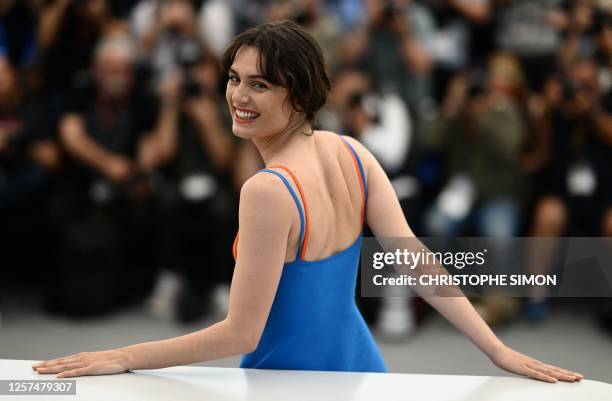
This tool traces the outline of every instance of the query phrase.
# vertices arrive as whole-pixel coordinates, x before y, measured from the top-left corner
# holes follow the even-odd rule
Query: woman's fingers
[[[525,366],[525,375],[539,380],[551,383],[553,383],[557,382],[557,379],[552,376],[549,375],[528,366]]]
[[[579,380],[577,375],[572,372],[550,365],[545,364],[541,362],[537,361],[537,363],[527,367],[532,370],[533,370],[555,379],[555,381],[559,380],[569,382],[574,382]]]
[[[80,357],[80,354],[72,354],[74,355],[70,355],[58,358],[48,360],[36,363],[32,365],[32,368],[35,369],[40,367],[44,367],[51,366],[56,364],[65,363],[71,360],[76,359]]]
[[[526,376],[550,383],[554,383],[560,380],[570,382],[580,381],[584,377],[581,374],[557,367],[552,365],[546,364],[538,360],[513,350],[507,347],[504,347],[492,356],[492,361],[499,367],[513,373]]]
[[[570,371],[559,367],[547,364],[537,360],[535,360],[535,365],[531,366],[533,368],[541,371],[549,375],[554,377],[559,380],[573,382],[581,379],[582,375]]]
[[[582,374],[565,369],[555,366],[544,363],[541,363],[547,368],[555,370],[567,375],[573,376],[575,377],[577,381],[578,381],[585,377]]]
[[[536,370],[540,371],[558,380],[570,382],[572,382],[576,381],[576,377],[572,375],[566,374],[553,369],[551,369],[544,367],[540,367],[536,369]]]
[[[60,358],[47,361],[41,363],[36,366],[37,368],[40,367],[47,367],[59,365],[73,362],[78,360],[80,358],[76,357],[63,357],[65,358]]]
[[[63,372],[86,366],[88,364],[81,362],[74,363],[58,364],[52,366],[46,367],[42,367],[37,369],[38,373],[43,374],[52,374],[59,373]]]

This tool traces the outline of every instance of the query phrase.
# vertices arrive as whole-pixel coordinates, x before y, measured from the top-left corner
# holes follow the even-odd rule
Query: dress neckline
[[[360,245],[362,238],[362,234],[360,233],[355,241],[350,245],[346,248],[337,252],[336,253],[318,260],[312,260],[296,259],[290,262],[285,262],[284,265],[309,264],[313,264],[325,262],[338,258],[352,250],[356,245]]]

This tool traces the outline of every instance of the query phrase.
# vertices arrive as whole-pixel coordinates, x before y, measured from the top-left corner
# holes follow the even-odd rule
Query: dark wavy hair
[[[319,45],[310,33],[293,21],[287,20],[263,24],[249,29],[236,36],[227,48],[221,58],[221,67],[225,74],[228,74],[238,51],[242,46],[252,46],[260,52],[259,65],[259,70],[266,80],[275,85],[282,86],[288,90],[288,98],[296,112],[304,112],[307,120],[312,127],[315,122],[317,112],[325,103],[331,86],[330,77],[326,68],[322,51]]]

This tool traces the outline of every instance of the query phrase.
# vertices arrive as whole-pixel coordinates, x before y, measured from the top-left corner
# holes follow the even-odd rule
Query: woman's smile
[[[260,113],[245,109],[240,109],[235,107],[234,110],[234,118],[237,123],[242,124],[250,124],[254,123],[257,118],[259,117]]]

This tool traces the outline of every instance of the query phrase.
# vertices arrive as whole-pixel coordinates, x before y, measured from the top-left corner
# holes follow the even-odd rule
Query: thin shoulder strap
[[[302,198],[306,212],[304,212],[298,198],[288,180],[283,175],[276,171],[268,168],[260,170],[256,173],[265,172],[270,173],[275,175],[281,179],[289,191],[295,203],[299,213],[301,225],[300,226],[300,239],[296,257],[296,259],[302,259],[307,241],[308,227],[309,229],[307,208],[302,189],[297,180],[290,170],[283,166],[272,166],[271,168],[279,167],[288,172],[294,180]],[[237,259],[237,246],[239,238],[239,233],[237,233],[233,246],[233,251],[234,259]]]
[[[290,169],[283,165],[274,165],[269,168],[280,168],[289,174],[293,180],[297,188],[304,206],[305,222],[305,231],[303,241],[303,243],[301,239],[297,258],[304,259],[309,242],[310,224],[309,214],[309,210],[304,192],[300,183],[296,176]],[[295,201],[299,208],[299,202]],[[302,219],[302,226],[304,226],[304,222]]]
[[[364,171],[363,166],[359,157],[357,153],[347,140],[341,135],[340,138],[349,152],[352,158],[358,175],[360,179],[360,186],[362,194],[362,210],[361,214],[362,224],[363,227],[365,220],[365,213],[367,201],[367,185]]]

